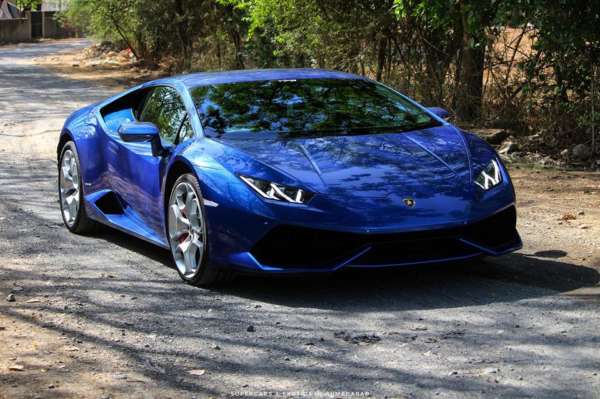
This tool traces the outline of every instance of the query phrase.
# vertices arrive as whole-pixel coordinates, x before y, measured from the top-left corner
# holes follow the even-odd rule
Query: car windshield
[[[238,133],[250,133],[269,132],[288,137],[342,135],[414,130],[439,125],[438,121],[402,96],[380,84],[360,79],[300,79],[296,80],[273,80],[219,84],[196,87],[190,90],[206,135],[215,137]]]

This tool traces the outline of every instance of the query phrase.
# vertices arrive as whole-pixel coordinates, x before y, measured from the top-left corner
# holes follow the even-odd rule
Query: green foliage
[[[600,11],[595,0],[261,0],[72,0],[66,15],[69,22],[102,39],[116,41],[133,49],[138,57],[150,63],[167,63],[177,71],[197,69],[224,69],[254,67],[318,67],[350,71],[382,80],[429,104],[442,105],[453,110],[463,119],[479,118],[487,107],[502,117],[528,118],[528,112],[543,114],[545,119],[558,109],[567,115],[561,122],[561,129],[570,124],[584,128],[592,118],[580,116],[590,104],[591,71],[600,59]],[[504,54],[497,53],[499,38],[506,27],[531,34],[532,45],[526,53],[514,48],[528,38],[522,33],[516,43],[508,43]]]
[[[35,9],[40,5],[42,4],[42,0],[18,0],[14,1],[14,4],[21,9]]]
[[[134,36],[132,32],[136,32],[140,26],[140,18],[135,14],[140,1],[134,0],[104,0],[100,1],[86,0],[71,0],[70,5],[64,16],[72,25],[80,27],[84,32],[93,36],[104,40],[117,41],[121,41],[128,45]]]

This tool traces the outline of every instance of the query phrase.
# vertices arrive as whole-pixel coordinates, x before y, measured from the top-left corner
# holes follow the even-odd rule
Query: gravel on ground
[[[181,283],[166,251],[107,228],[94,236],[74,236],[63,227],[58,209],[56,186],[56,143],[64,119],[72,110],[115,93],[114,71],[87,72],[83,79],[67,67],[56,69],[62,58],[80,52],[91,43],[79,39],[0,47],[0,398],[158,398],[229,397],[234,396],[347,397],[351,394],[376,397],[453,398],[505,397],[512,398],[600,398],[600,174],[512,167],[518,200],[519,226],[525,247],[517,253],[468,265],[441,265],[380,271],[350,271],[327,276],[284,278],[242,277],[225,288],[206,290]]]

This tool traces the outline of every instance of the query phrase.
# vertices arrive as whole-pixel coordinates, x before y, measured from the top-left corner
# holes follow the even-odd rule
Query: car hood
[[[318,194],[315,198],[316,206],[325,206],[320,200],[329,201],[329,206],[341,207],[353,214],[353,220],[359,224],[367,222],[372,226],[389,225],[390,220],[401,221],[410,215],[419,214],[424,222],[442,219],[453,221],[466,221],[472,191],[469,155],[462,134],[449,124],[439,127],[399,133],[297,138],[293,139],[263,138],[259,135],[220,139],[223,143],[236,149],[275,170],[298,181],[300,185]],[[414,207],[407,206],[405,199],[414,199]]]

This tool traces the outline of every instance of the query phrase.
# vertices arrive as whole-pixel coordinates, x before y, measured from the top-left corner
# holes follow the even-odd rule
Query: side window
[[[100,112],[108,129],[107,128],[107,133],[116,134],[117,130],[123,123],[136,121],[139,114],[138,110],[141,106],[141,104],[147,93],[144,89],[140,89],[119,98],[103,107]]]
[[[155,124],[159,129],[161,138],[167,142],[173,144],[176,142],[177,136],[182,123],[186,115],[186,110],[176,90],[169,87],[156,87],[149,95],[140,116],[140,121],[151,122]]]
[[[194,135],[193,129],[191,125],[190,119],[188,115],[187,114],[180,129],[179,133],[179,137],[178,142],[180,143],[185,141],[193,137]]]

